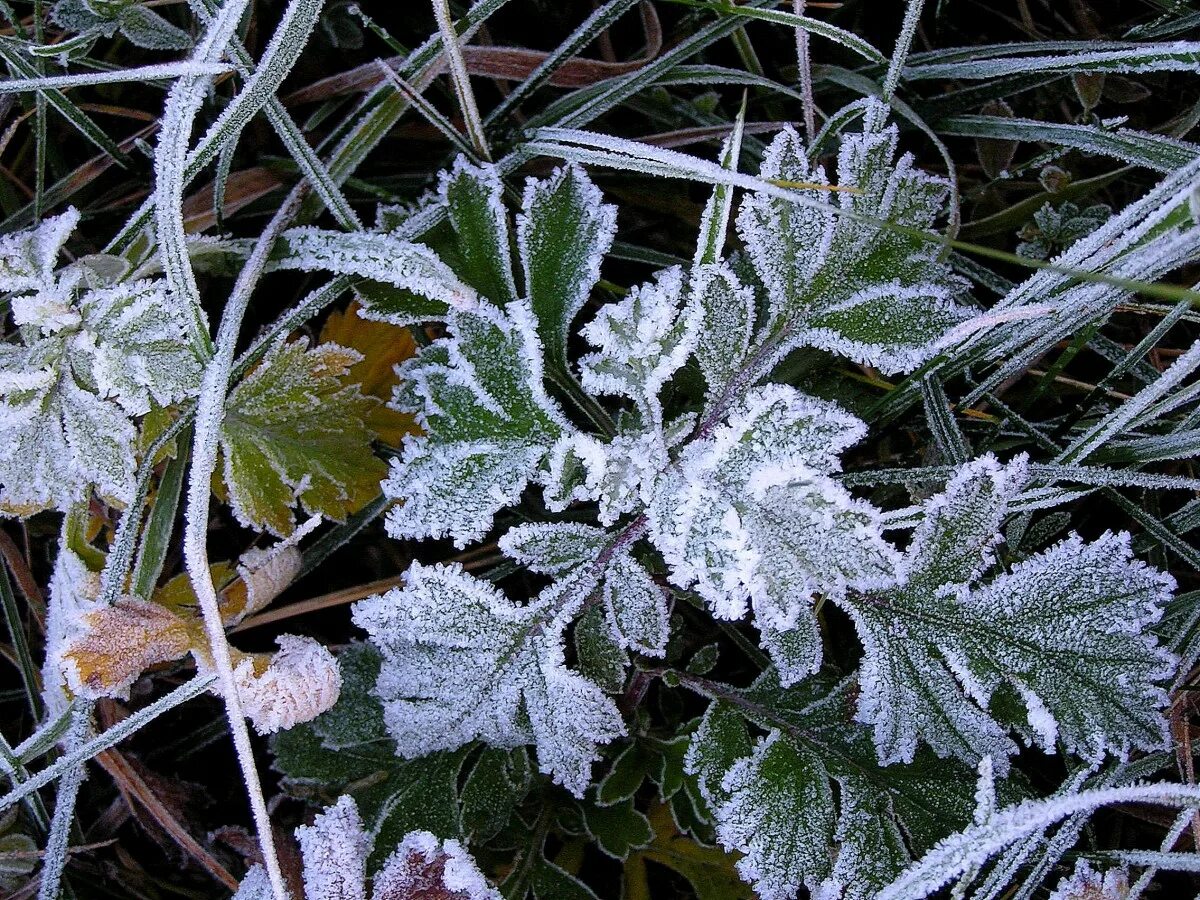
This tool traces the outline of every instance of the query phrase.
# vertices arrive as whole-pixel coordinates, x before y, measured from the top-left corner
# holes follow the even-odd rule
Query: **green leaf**
[[[431,318],[443,318],[453,309],[471,309],[479,302],[475,290],[462,282],[438,256],[427,247],[385,233],[339,232],[306,226],[289,230],[282,235],[273,254],[271,265],[276,269],[331,273],[363,279],[369,287],[363,291],[367,316],[399,325],[405,325]]]
[[[632,851],[646,847],[653,839],[653,832],[647,817],[635,808],[632,798],[617,803],[607,805],[583,804],[584,819],[587,830],[603,852],[619,860],[626,860]]]
[[[504,311],[488,306],[450,316],[448,336],[433,343],[399,368],[402,381],[395,402],[402,410],[416,414],[428,436],[408,442],[400,459],[394,461],[383,489],[388,498],[404,501],[387,514],[388,532],[398,538],[451,537],[460,547],[485,535],[496,512],[517,500],[555,439],[572,428],[542,386],[541,354],[528,309],[523,302],[514,302]]]
[[[327,748],[309,722],[276,734],[271,744],[275,768],[283,777],[291,793],[324,803],[324,799],[347,793],[354,797],[370,831],[378,835],[374,860],[377,866],[410,830],[427,830],[441,837],[459,837],[458,776],[467,751],[432,753],[420,759],[405,761],[396,756],[394,744],[386,739],[370,744],[334,750]]]
[[[499,307],[517,299],[517,291],[513,277],[508,218],[503,202],[503,185],[494,166],[473,166],[460,155],[451,170],[441,174],[441,193],[447,208],[451,224],[457,236],[458,255],[461,261],[460,275],[486,298]]]
[[[593,681],[608,693],[618,693],[623,689],[625,682],[625,672],[630,663],[628,655],[614,636],[606,621],[604,611],[599,607],[594,607],[582,615],[576,623],[573,636],[579,668],[583,675]]]
[[[373,692],[380,670],[381,656],[370,644],[356,642],[351,644],[339,653],[337,658],[342,680],[341,692],[335,705],[312,721],[310,727],[321,738],[323,746],[331,750],[343,750],[384,740],[387,734],[384,723],[382,706]]]
[[[762,900],[784,900],[794,896],[802,884],[813,891],[830,872],[828,848],[832,841],[835,825],[833,796],[826,769],[814,753],[773,731],[748,757],[738,760],[725,776],[728,798],[717,811],[717,832],[724,846],[746,854],[736,865],[743,878],[752,883]]]
[[[539,857],[535,862],[531,882],[532,893],[536,900],[598,900],[596,894],[580,880],[547,860]]]
[[[925,504],[925,517],[911,543],[905,564],[906,580],[898,587],[844,600],[867,651],[860,673],[859,719],[873,725],[880,761],[886,763],[911,760],[919,740],[927,743],[940,755],[953,755],[972,763],[990,754],[1001,772],[1018,748],[1008,734],[1009,724],[994,698],[1001,687],[1014,691],[1025,709],[1024,722],[1015,722],[1029,741],[1052,753],[1060,740],[1069,751],[1093,758],[1109,750],[1156,749],[1164,745],[1166,693],[1159,683],[1174,673],[1175,661],[1148,632],[1173,588],[1173,579],[1132,558],[1129,535],[1108,533],[1087,544],[1075,535],[980,586],[977,580],[993,565],[999,525],[1026,476],[1023,456],[1004,467],[987,455],[960,468],[942,493]],[[1113,672],[1120,672],[1120,691],[1112,690]]]
[[[939,338],[970,315],[956,300],[967,286],[938,255],[939,244],[911,233],[929,230],[944,209],[950,184],[917,169],[910,154],[897,159],[898,129],[887,123],[888,108],[872,97],[860,102],[864,112],[864,132],[843,137],[838,162],[839,209],[835,212],[831,191],[800,187],[805,183],[829,184],[823,168],[811,167],[799,136],[789,128],[768,147],[760,174],[763,179],[794,186],[812,205],[801,205],[763,194],[750,194],[743,202],[737,218],[738,227],[769,300],[768,333],[781,336],[787,347],[808,344],[872,365],[889,374],[914,369],[935,352]]]
[[[729,799],[729,793],[721,786],[726,773],[738,760],[751,754],[753,746],[742,715],[731,705],[718,700],[710,704],[690,744],[685,761],[686,770],[697,778],[701,792],[712,808],[717,808]]]
[[[597,786],[596,794],[597,802],[603,805],[619,803],[632,797],[641,786],[651,771],[654,755],[643,741],[633,740],[614,760],[609,771]]]
[[[529,786],[528,764],[524,748],[509,749],[484,748],[467,778],[462,789],[460,819],[462,832],[470,841],[483,843],[490,840],[508,823],[517,805],[524,796]],[[516,755],[521,756],[521,764],[514,764]]]
[[[170,23],[160,15],[147,7],[134,3],[122,7],[118,18],[121,34],[137,47],[154,50],[185,50],[191,48],[193,41],[188,33]]]
[[[616,230],[616,208],[602,202],[601,193],[578,165],[566,165],[544,181],[529,180],[524,194],[522,214],[518,217],[517,234],[526,289],[537,324],[537,332],[551,367],[566,372],[566,345],[572,322],[588,298],[600,275],[600,264],[611,245]]]
[[[310,514],[318,514],[339,521],[374,498],[387,467],[372,452],[373,435],[364,422],[378,401],[361,393],[357,385],[346,386],[341,379],[362,356],[332,343],[310,348],[305,338],[288,343],[279,342],[256,369],[230,392],[219,440],[225,464],[223,472],[233,510],[243,525],[286,536],[295,528],[294,506],[298,503]]]

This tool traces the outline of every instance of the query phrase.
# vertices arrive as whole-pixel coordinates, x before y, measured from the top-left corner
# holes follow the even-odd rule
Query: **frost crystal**
[[[452,537],[459,547],[484,536],[496,512],[517,500],[557,437],[573,430],[542,386],[542,353],[527,304],[519,301],[509,304],[504,312],[490,306],[449,318],[449,336],[439,340],[399,368],[402,381],[393,406],[416,414],[427,435],[406,439],[402,458],[393,462],[390,476],[383,485],[385,495],[404,502],[388,512],[388,532],[398,538]]]
[[[860,720],[873,725],[881,763],[911,760],[919,739],[925,741],[940,755],[954,755],[971,762],[992,754],[999,770],[1016,748],[1005,720],[988,706],[1001,685],[1009,685],[1028,711],[1023,729],[1033,743],[1052,753],[1057,741],[1085,756],[1163,746],[1165,691],[1156,684],[1173,673],[1174,660],[1148,632],[1174,587],[1173,579],[1131,558],[1129,535],[1107,533],[1089,544],[1074,535],[980,586],[977,579],[993,564],[999,525],[1026,476],[1023,456],[1006,466],[987,455],[960,468],[943,493],[929,501],[904,563],[904,579],[899,586],[845,600],[867,652],[861,670]]]
[[[896,554],[880,535],[878,509],[853,498],[829,476],[840,468],[836,454],[862,437],[865,426],[833,403],[805,396],[792,388],[773,384],[753,391],[708,438],[685,447],[676,466],[657,480],[649,510],[651,538],[672,568],[671,580],[683,588],[694,586],[719,618],[740,619],[752,607],[757,626],[787,685],[817,670],[821,659],[821,642],[810,599],[817,592],[840,598],[848,589],[867,590],[885,587],[894,580]]]
[[[280,649],[261,670],[255,658],[243,659],[236,667],[234,674],[244,711],[260,734],[268,734],[311,720],[336,704],[341,688],[341,675],[335,658],[323,645],[310,638],[284,634],[275,639]]]
[[[0,274],[11,297],[13,318],[19,329],[20,343],[0,344],[0,510],[23,515],[47,508],[64,509],[92,486],[113,502],[127,503],[133,488],[135,427],[132,418],[191,396],[198,387],[201,363],[186,341],[189,312],[167,293],[162,281],[144,280],[90,289],[80,265],[54,272],[57,254],[79,217],[74,209],[29,231],[0,237]]]
[[[614,704],[594,684],[565,667],[562,632],[566,618],[577,611],[585,598],[572,582],[558,582],[527,606],[518,606],[489,583],[470,576],[459,566],[424,566],[416,562],[408,571],[404,587],[355,604],[353,617],[384,655],[376,691],[384,704],[386,723],[400,755],[409,758],[458,747],[476,738],[508,748],[532,742],[537,745],[540,768],[579,796],[588,786],[592,761],[599,757],[597,746],[624,734],[623,722]]]
[[[932,353],[940,336],[969,315],[954,299],[966,286],[938,256],[939,244],[875,224],[882,220],[911,229],[927,230],[943,210],[950,184],[916,169],[911,154],[895,160],[899,130],[886,124],[887,106],[872,98],[864,102],[864,132],[843,137],[838,158],[838,186],[851,189],[838,193],[798,188],[798,193],[821,206],[803,206],[760,194],[746,196],[736,221],[769,299],[768,334],[790,329],[785,346],[805,344],[829,350],[891,373],[914,369]],[[777,182],[829,184],[823,168],[810,166],[800,137],[789,127],[772,142],[764,158],[760,177]],[[842,214],[834,212],[835,195]]]

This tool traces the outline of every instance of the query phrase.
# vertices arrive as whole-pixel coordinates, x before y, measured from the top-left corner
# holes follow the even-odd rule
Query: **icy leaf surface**
[[[689,304],[698,311],[697,335],[694,352],[708,385],[710,398],[719,395],[740,368],[750,349],[756,317],[753,290],[742,284],[735,272],[727,264],[699,266],[692,271],[690,279]]]
[[[463,283],[430,248],[383,233],[337,232],[305,226],[285,232],[280,241],[280,249],[273,264],[277,268],[355,276],[410,292],[434,304],[440,310],[474,307],[479,302],[475,290]],[[399,315],[390,317],[380,314],[379,318],[407,325],[410,319]]]
[[[684,279],[682,269],[672,268],[660,272],[652,282],[633,288],[626,299],[605,305],[582,331],[584,337],[598,350],[580,359],[582,386],[592,394],[622,396],[635,400],[642,418],[648,426],[662,430],[663,414],[658,395],[671,376],[687,361],[696,340],[699,316],[696,309],[683,307]]]
[[[310,348],[306,339],[279,344],[230,394],[220,437],[224,466],[223,473],[234,512],[245,526],[268,530],[282,536],[290,534],[296,525],[293,507],[298,503],[309,513],[339,520],[376,497],[386,466],[374,455],[371,445],[374,436],[364,423],[379,401],[363,395],[357,385],[345,385],[341,378],[362,357],[357,352],[329,343]]]
[[[459,547],[482,537],[491,526],[494,513],[517,500],[555,440],[572,429],[542,385],[542,353],[527,306],[515,301],[503,311],[489,306],[451,316],[447,334],[400,367],[402,382],[393,405],[416,415],[427,435],[408,439],[401,458],[392,462],[390,475],[382,487],[387,497],[404,502],[388,512],[387,531],[397,538],[452,537]]]
[[[190,650],[195,636],[189,624],[164,606],[155,603],[126,598],[111,607],[101,608],[83,617],[83,632],[71,644],[64,654],[66,675],[72,690],[82,696],[93,698],[104,696],[127,697],[133,682],[150,666],[181,658]]]
[[[988,754],[1003,762],[1018,748],[989,705],[1002,684],[1014,689],[1027,711],[1027,721],[1021,727],[1031,741],[1051,753],[1059,740],[1071,751],[1088,757],[1164,745],[1166,692],[1157,684],[1173,672],[1174,660],[1149,633],[1173,587],[1173,579],[1132,558],[1129,535],[1107,533],[1090,543],[1073,536],[980,585],[977,580],[992,566],[999,525],[1026,476],[1023,456],[1004,466],[988,455],[962,466],[941,494],[929,501],[905,559],[902,584],[845,600],[865,646],[858,717],[873,726],[881,762],[911,760],[919,740],[927,743],[941,756],[953,755],[973,763]]]
[[[833,796],[825,769],[812,753],[785,739],[775,730],[749,756],[738,761],[725,775],[722,786],[730,798],[717,812],[717,834],[723,844],[746,855],[738,862],[738,870],[744,879],[753,884],[761,900],[791,900],[803,884],[814,888],[829,871],[828,844],[834,828]]]
[[[761,897],[791,898],[806,883],[816,896],[868,900],[900,873],[909,862],[908,844],[921,850],[969,820],[973,802],[968,769],[939,761],[926,752],[914,765],[879,766],[867,729],[851,721],[853,682],[814,677],[795,687],[782,689],[777,675],[768,671],[747,691],[729,690],[728,698],[712,702],[691,739],[684,761],[686,770],[694,776],[716,823],[717,835],[725,849],[744,853],[737,869]],[[767,731],[767,738],[753,745],[744,718]]]
[[[694,587],[720,618],[739,619],[752,609],[757,627],[787,684],[818,670],[821,658],[820,636],[810,600],[816,592],[840,598],[848,589],[865,590],[882,587],[894,580],[895,553],[880,535],[878,510],[853,498],[830,477],[839,467],[837,454],[863,436],[864,424],[832,403],[808,397],[789,387],[774,385],[753,390],[706,439],[686,446],[678,462],[657,481],[649,511],[651,538],[671,567],[671,581],[683,588]]]
[[[668,595],[625,547],[613,551],[610,547],[617,536],[602,529],[580,524],[529,524],[510,529],[498,543],[504,553],[533,571],[556,576],[564,586],[574,582],[589,596],[598,590],[612,639],[621,647],[652,655],[663,655],[666,646],[670,608]]]
[[[51,9],[51,17],[55,23],[81,37],[112,37],[118,32],[136,46],[152,50],[185,50],[193,46],[191,36],[185,31],[173,25],[153,10],[135,2],[93,2],[89,0],[58,0]]]
[[[487,299],[500,307],[518,298],[512,270],[511,237],[507,213],[503,201],[503,185],[494,167],[473,165],[460,155],[451,170],[440,175],[441,198],[447,209],[451,224],[456,234],[461,274]]]
[[[526,290],[537,325],[537,331],[551,367],[566,370],[566,343],[573,322],[600,276],[600,264],[611,246],[616,230],[616,207],[603,203],[599,190],[579,166],[568,165],[559,169],[548,179],[527,181],[517,228],[517,236]]]
[[[73,210],[28,231],[0,237],[0,269],[18,330],[18,341],[0,344],[0,509],[23,516],[47,508],[64,509],[93,487],[104,497],[120,504],[129,500],[133,489],[135,418],[195,394],[202,364],[186,340],[190,312],[167,293],[162,281],[144,280],[90,289],[79,265],[55,271],[56,256],[79,217]]]
[[[234,678],[244,712],[260,734],[269,734],[313,719],[333,706],[338,699],[342,682],[337,662],[328,649],[312,638],[283,634],[275,639],[280,650],[267,659],[265,667],[254,657],[242,659],[234,669]]]
[[[944,209],[950,184],[916,169],[911,154],[896,159],[898,129],[886,123],[887,107],[873,98],[865,101],[863,133],[843,136],[837,164],[838,186],[851,190],[836,192],[797,188],[798,195],[815,204],[805,206],[758,194],[745,197],[736,221],[769,300],[768,334],[788,329],[787,346],[806,344],[828,350],[891,373],[912,370],[931,354],[940,336],[969,315],[955,300],[966,286],[939,257],[940,244],[881,226],[882,221],[910,229],[928,230]],[[823,168],[809,164],[801,138],[789,127],[771,143],[764,158],[760,177],[777,182],[829,184]]]
[[[406,834],[371,880],[371,890],[368,896],[366,868],[372,841],[365,828],[354,799],[344,794],[335,804],[316,816],[312,825],[299,827],[295,832],[302,852],[305,896],[308,900],[375,900],[500,900],[500,894],[490,886],[467,851],[455,840],[442,841],[428,831],[412,831]]]
[[[565,667],[562,632],[566,621],[587,597],[571,582],[558,582],[526,606],[517,605],[489,583],[472,577],[459,566],[424,566],[416,562],[409,570],[404,587],[355,604],[354,621],[365,630],[384,656],[376,692],[383,701],[387,726],[401,756],[411,758],[437,750],[455,748],[477,738],[501,748],[536,743],[540,769],[579,795],[589,784],[591,764],[599,756],[597,746],[623,734],[624,727],[616,707],[597,686]]]
[[[305,895],[310,900],[366,900],[366,863],[371,848],[356,803],[349,795],[342,795],[335,804],[316,816],[311,826],[302,826],[295,830],[302,854]]]

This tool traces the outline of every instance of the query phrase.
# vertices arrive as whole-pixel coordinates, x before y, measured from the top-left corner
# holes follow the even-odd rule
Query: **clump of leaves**
[[[0,599],[36,730],[0,748],[11,787],[1,805],[0,882],[17,888],[41,842],[40,895],[50,900],[89,850],[67,851],[86,762],[181,703],[209,691],[222,696],[258,835],[241,879],[191,834],[125,755],[101,756],[122,790],[238,900],[283,900],[291,886],[310,900],[551,900],[691,892],[701,900],[917,900],[947,888],[959,899],[1109,897],[1136,900],[1159,871],[1196,871],[1195,855],[1175,849],[1200,799],[1193,785],[1146,781],[1187,758],[1184,691],[1194,679],[1200,599],[1175,587],[1195,575],[1196,500],[1170,507],[1167,492],[1196,492],[1198,345],[1149,358],[1158,343],[1191,327],[1196,293],[1161,282],[1200,259],[1200,147],[1099,117],[1109,73],[1193,71],[1200,45],[1142,40],[1186,28],[1171,10],[1119,43],[1062,42],[910,53],[924,4],[908,2],[892,60],[840,25],[755,3],[685,13],[685,38],[665,49],[654,3],[605,2],[552,53],[467,44],[504,0],[477,2],[457,24],[445,0],[431,4],[439,35],[389,63],[338,74],[282,102],[274,96],[314,34],[345,51],[395,37],[350,4],[289,0],[270,40],[245,25],[245,0],[196,0],[165,15],[135,0],[60,0],[0,39],[17,90],[39,92],[0,149],[30,120],[31,207],[0,191],[11,228],[0,239],[0,513],[63,515],[53,555],[0,547],[30,608],[28,632],[4,571]],[[60,262],[69,247],[99,247],[75,210],[42,216],[109,166],[105,157],[48,187],[47,113],[54,112],[122,167],[140,164],[95,126],[74,90],[171,79],[154,156],[154,190],[102,252]],[[364,177],[359,169],[410,105],[463,153],[409,206],[406,179]],[[636,233],[648,199],[616,181],[607,200],[592,167],[711,184],[694,246],[671,233],[651,249]],[[754,87],[755,116],[794,96],[806,131],[733,119],[716,163],[666,148],[719,133],[725,83]],[[1094,811],[1123,802],[1183,807],[1154,852],[1088,832]],[[365,641],[277,633],[272,653],[235,650],[232,632],[346,604]],[[378,580],[268,612],[265,607],[336,552]],[[744,19],[796,27],[798,91],[764,75]],[[1160,185],[1114,214],[1094,196],[1123,174],[1084,172],[1101,153],[1164,174]],[[631,8],[640,9],[648,57],[634,65],[581,56]],[[956,239],[1012,233],[1046,197],[988,209],[1036,169],[1056,202],[1033,212],[1014,254]],[[294,164],[235,171],[247,124],[261,111]],[[583,129],[623,106],[673,130],[645,142]],[[107,41],[190,53],[184,61],[113,72]],[[194,236],[245,206],[272,214],[256,238]],[[258,302],[264,277],[314,289],[272,323]],[[751,74],[688,59],[729,34]],[[248,725],[266,736],[281,795],[267,804]],[[466,134],[422,93],[447,71]],[[1040,92],[1080,115],[1068,124],[1022,118]],[[811,69],[810,36],[867,63]],[[485,118],[470,75],[514,82]],[[975,138],[983,166],[958,169],[943,136]],[[1126,518],[1095,528],[1083,513],[1108,502]],[[929,138],[941,162],[923,167],[907,148]],[[537,111],[530,99],[547,85],[571,91]],[[49,56],[85,70],[45,81]],[[385,201],[371,229],[360,218],[365,195]],[[1127,312],[1154,319],[1134,334],[1113,325]],[[300,183],[284,200],[259,202],[295,172]],[[189,197],[189,182],[213,163],[213,185]],[[45,662],[39,674],[27,638],[44,632]],[[191,753],[192,734],[145,756]],[[53,569],[44,606],[30,568]],[[43,517],[28,524],[30,549],[47,534]],[[328,100],[300,125],[293,106]],[[37,790],[56,781],[53,816]],[[241,531],[279,540],[249,549]],[[244,348],[244,317],[263,330]],[[563,164],[524,168],[538,154]]]

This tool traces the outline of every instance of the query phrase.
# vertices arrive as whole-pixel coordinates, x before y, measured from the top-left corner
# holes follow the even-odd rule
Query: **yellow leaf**
[[[678,830],[668,805],[660,804],[651,808],[647,815],[655,836],[649,847],[631,853],[626,864],[626,889],[625,900],[648,900],[649,896],[645,873],[645,861],[651,861],[672,869],[691,883],[699,900],[753,900],[755,895],[751,888],[740,879],[735,867],[736,855],[727,854],[718,847],[703,846]]]
[[[363,319],[358,315],[359,305],[355,300],[342,312],[332,312],[321,331],[320,342],[331,342],[357,350],[364,358],[351,367],[344,380],[347,384],[358,383],[362,392],[388,403],[398,380],[393,367],[415,355],[416,344],[408,328]],[[367,426],[378,435],[381,441],[390,446],[399,446],[403,437],[419,431],[412,417],[380,404],[365,419]]]
[[[187,653],[202,635],[194,621],[190,622],[160,604],[126,598],[84,617],[86,631],[72,643],[64,655],[72,688],[82,694],[94,697],[120,695],[150,666],[179,659]]]

